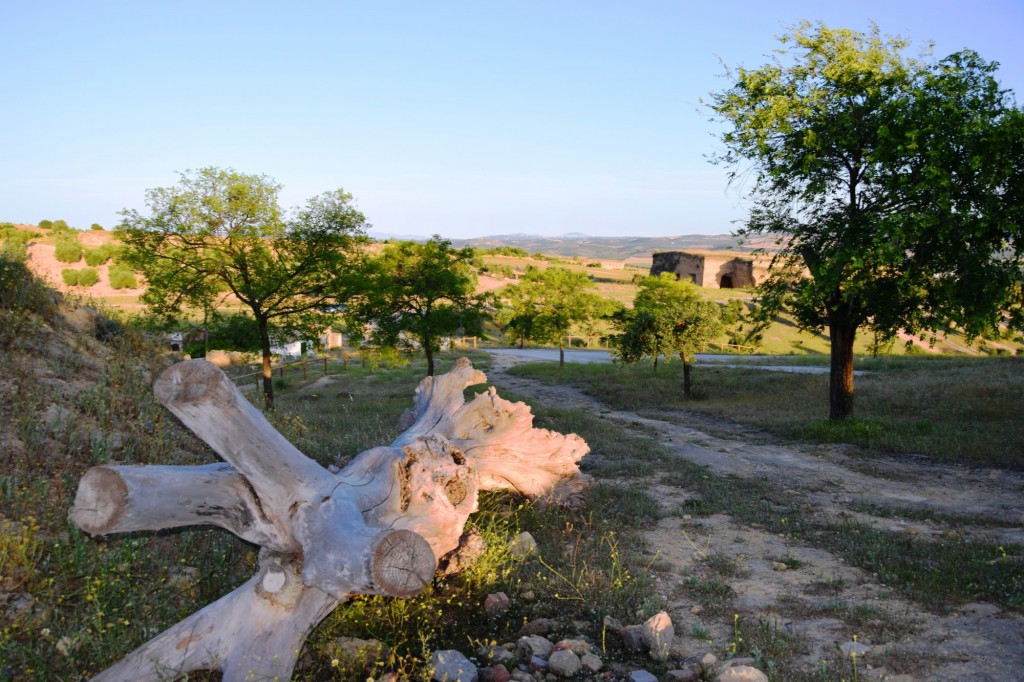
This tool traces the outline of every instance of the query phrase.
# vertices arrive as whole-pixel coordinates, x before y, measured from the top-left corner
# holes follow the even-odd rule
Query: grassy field
[[[155,402],[149,384],[170,359],[129,325],[103,325],[111,331],[102,342],[66,325],[46,288],[24,277],[0,303],[1,340],[9,372],[0,409],[2,468],[0,478],[0,604],[5,616],[0,631],[0,680],[77,680],[96,674],[162,630],[241,584],[256,569],[256,548],[221,530],[197,528],[90,538],[66,520],[78,481],[90,466],[111,461],[128,464],[197,464],[218,458]],[[487,551],[473,567],[457,576],[437,580],[415,600],[357,597],[336,610],[311,635],[297,667],[295,679],[364,680],[395,670],[400,679],[429,679],[428,654],[435,649],[458,648],[471,654],[480,643],[511,640],[523,621],[552,616],[568,624],[575,615],[588,624],[588,635],[600,641],[602,617],[633,618],[656,607],[652,585],[640,562],[640,538],[629,532],[650,502],[646,498],[597,485],[586,514],[533,507],[510,495],[486,495],[471,522],[487,543]],[[389,443],[398,433],[396,425],[425,369],[418,359],[410,363],[368,363],[366,367],[329,365],[336,377],[327,390],[308,390],[317,373],[303,380],[297,370],[275,380],[280,398],[271,420],[297,446],[322,464],[341,464],[363,449]],[[544,414],[544,425],[597,439],[604,425],[587,415]],[[338,637],[374,638],[388,647],[361,661],[347,659]],[[540,544],[540,558],[516,559],[508,551],[510,538],[528,529]],[[500,590],[514,597],[505,618],[489,618],[480,606],[485,596]],[[212,674],[191,674],[188,680],[220,679]],[[636,448],[626,437],[621,447]]]
[[[749,424],[793,440],[854,443],[875,452],[924,455],[940,462],[1024,468],[1024,419],[1020,419],[1020,407],[1024,402],[1024,357],[977,358],[905,356],[901,357],[859,358],[855,365],[867,373],[855,378],[855,413],[852,418],[831,423],[827,418],[828,374],[795,374],[709,365],[695,367],[693,375],[698,399],[686,401],[682,398],[681,363],[662,363],[656,371],[648,365],[568,365],[563,369],[540,363],[516,367],[512,372],[554,383],[571,382],[616,408],[635,410],[684,409]]]
[[[115,461],[127,464],[199,464],[218,459],[152,399],[151,381],[172,360],[129,324],[101,323],[103,341],[68,326],[44,287],[0,269],[0,348],[8,361],[0,413],[0,569],[0,680],[77,680],[94,675],[154,635],[245,581],[256,567],[256,548],[221,530],[201,528],[90,538],[67,522],[78,480],[91,465]],[[1023,608],[1024,582],[1018,563],[999,560],[1020,550],[967,541],[943,546],[851,524],[825,523],[766,482],[725,479],[676,458],[641,433],[622,429],[593,413],[535,406],[538,426],[579,434],[600,450],[583,465],[596,480],[582,511],[539,509],[509,495],[487,495],[471,522],[487,542],[488,550],[473,568],[458,576],[437,580],[417,599],[357,598],[338,609],[314,631],[302,653],[295,679],[364,680],[395,670],[401,679],[426,679],[429,651],[452,647],[471,654],[480,643],[511,640],[522,622],[548,616],[563,624],[556,636],[586,635],[602,645],[604,660],[664,672],[644,658],[630,658],[602,625],[605,616],[636,623],[664,607],[641,532],[666,514],[705,516],[723,514],[834,552],[872,572],[929,608],[942,609],[969,599],[987,599],[1011,609]],[[697,409],[774,429],[791,438],[854,439],[876,449],[901,449],[900,443],[917,443],[911,450],[934,457],[1020,466],[1021,434],[1014,409],[1022,396],[1022,363],[1017,357],[977,361],[906,358],[863,361],[874,374],[858,379],[858,416],[842,433],[821,419],[822,378],[702,367],[694,372],[703,400],[682,403],[677,364],[658,369],[571,366],[562,374],[550,366],[526,368],[531,375],[580,384],[627,409]],[[424,369],[420,360],[342,367],[332,362],[333,381],[312,389],[317,371],[303,379],[297,370],[277,379],[278,407],[271,420],[295,445],[322,464],[340,464],[366,448],[390,442]],[[758,655],[775,682],[851,679],[848,664],[832,659],[820,674],[800,671],[790,663],[799,653],[783,631],[750,623],[744,634],[713,644],[722,656]],[[732,621],[728,577],[736,568],[720,556],[709,555],[687,584],[688,597],[718,620]],[[345,659],[339,637],[375,638],[388,647],[365,661]],[[532,533],[540,545],[539,555],[524,561],[508,554],[508,541],[523,529]],[[839,604],[829,615],[860,629],[895,625]],[[648,491],[656,483],[686,487],[688,497],[675,509],[664,509]],[[489,619],[479,606],[487,593],[504,590],[513,600],[507,617]],[[938,444],[960,437],[959,445],[943,452]],[[220,679],[216,674],[192,674],[188,680]],[[474,358],[486,370],[486,355]]]

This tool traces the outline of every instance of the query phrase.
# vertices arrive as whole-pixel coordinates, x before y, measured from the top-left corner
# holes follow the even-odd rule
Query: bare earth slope
[[[699,652],[708,639],[722,643],[734,635],[732,614],[712,618],[679,593],[686,576],[710,554],[718,553],[735,559],[743,569],[728,581],[735,594],[730,608],[748,623],[761,620],[803,639],[807,671],[855,635],[870,648],[861,679],[962,681],[1021,679],[1024,674],[1024,617],[991,604],[968,603],[945,614],[932,613],[881,584],[876,577],[827,552],[721,515],[695,519],[669,514],[646,533],[662,593],[670,604],[669,612],[690,653]],[[854,502],[897,508],[924,508],[956,515],[974,515],[1002,521],[997,528],[956,527],[957,534],[994,536],[1004,543],[1024,541],[1024,475],[1016,472],[962,469],[917,462],[874,460],[868,463],[848,456],[842,446],[796,446],[773,443],[771,437],[737,425],[678,412],[655,415],[614,411],[567,385],[551,386],[506,374],[514,359],[496,356],[488,374],[491,382],[520,396],[551,405],[582,408],[620,424],[641,426],[676,456],[703,465],[716,474],[766,480],[825,517],[849,518],[894,531],[936,536],[953,531],[932,524],[869,516],[854,509]],[[684,486],[663,481],[651,483],[649,493],[668,511],[695,494]],[[790,558],[796,569],[784,569],[779,559]],[[700,633],[703,639],[685,638]]]

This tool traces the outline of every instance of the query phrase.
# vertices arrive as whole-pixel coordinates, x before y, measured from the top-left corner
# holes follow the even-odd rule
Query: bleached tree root
[[[196,670],[221,670],[225,680],[289,679],[306,636],[336,605],[356,593],[414,597],[433,579],[438,559],[456,549],[481,490],[512,490],[535,499],[571,505],[589,482],[576,465],[589,449],[581,438],[533,428],[529,407],[502,400],[492,388],[465,403],[464,388],[487,379],[464,357],[445,375],[425,379],[417,389],[413,409],[403,416],[404,432],[390,445],[363,451],[336,475],[299,452],[248,402],[220,370],[200,359],[180,363],[165,371],[154,387],[157,398],[227,462],[203,466],[104,466],[91,468],[80,482],[70,519],[91,535],[202,524],[216,525],[261,546],[260,571],[242,586],[155,637],[95,679],[104,681],[172,679]]]

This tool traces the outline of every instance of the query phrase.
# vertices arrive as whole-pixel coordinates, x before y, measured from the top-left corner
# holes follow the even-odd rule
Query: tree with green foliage
[[[596,320],[610,315],[617,309],[617,304],[596,294],[596,285],[585,272],[556,267],[541,269],[530,266],[518,283],[501,289],[500,296],[504,302],[503,318],[507,329],[523,341],[557,344],[559,348],[560,367],[564,367],[564,349],[568,335],[575,330],[588,327]]]
[[[104,231],[104,227],[98,223],[94,223],[90,225],[90,230],[97,231]]]
[[[349,270],[361,243],[365,241],[366,219],[352,204],[352,196],[341,190],[325,193],[308,201],[305,207],[286,218],[277,202],[281,186],[269,177],[210,167],[180,174],[180,182],[176,187],[151,189],[147,193],[148,216],[134,210],[124,210],[116,233],[125,247],[118,260],[143,274],[149,284],[143,300],[157,315],[178,315],[185,309],[213,311],[232,298],[250,309],[259,330],[263,360],[263,392],[266,407],[273,407],[270,326],[316,335],[333,317],[324,311],[338,304],[338,279]]]
[[[39,221],[37,227],[44,230],[51,230],[53,227],[53,222],[49,220],[44,219]]]
[[[714,302],[702,300],[696,286],[687,280],[677,280],[672,273],[662,273],[658,276],[649,276],[640,281],[632,309],[622,310],[612,320],[621,333],[615,339],[613,349],[620,362],[629,363],[651,360],[656,370],[660,357],[671,359],[677,357],[683,362],[683,392],[685,397],[692,398],[692,367],[696,353],[701,352],[722,330],[719,306]]]
[[[482,336],[486,297],[475,293],[477,278],[471,266],[473,259],[473,248],[455,249],[448,240],[436,235],[424,243],[401,241],[388,244],[375,256],[369,259],[353,279],[347,283],[350,303],[345,318],[368,328],[370,338],[378,345],[392,347],[398,345],[403,338],[412,337],[418,342],[426,357],[428,375],[432,376],[435,370],[434,355],[440,348],[440,339],[458,333]]]
[[[853,409],[853,345],[858,329],[865,327],[881,337],[892,338],[901,330],[916,334],[942,333],[952,325],[972,336],[999,324],[1006,309],[1021,310],[1022,253],[1020,249],[1024,211],[1024,115],[994,78],[997,66],[966,50],[931,64],[904,56],[908,42],[880,35],[877,27],[866,33],[803,22],[781,37],[781,48],[769,63],[755,70],[741,68],[729,72],[730,88],[711,94],[710,108],[727,129],[722,135],[725,150],[711,160],[730,168],[730,180],[742,180],[753,206],[741,236],[773,236],[780,250],[773,254],[769,277],[758,288],[763,314],[770,316],[782,309],[790,311],[802,328],[818,331],[827,326],[831,340],[830,418],[845,418]]]
[[[75,263],[82,259],[83,255],[83,248],[78,239],[77,234],[69,232],[65,232],[57,235],[55,239],[55,257],[59,262],[68,263]]]

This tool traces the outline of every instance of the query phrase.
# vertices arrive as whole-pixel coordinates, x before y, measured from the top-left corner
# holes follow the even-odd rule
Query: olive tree
[[[858,329],[867,328],[879,338],[894,338],[901,329],[914,334],[940,334],[953,325],[971,337],[1000,324],[1007,309],[1020,308],[1022,263],[1021,228],[1024,223],[1024,115],[994,78],[997,66],[966,50],[937,61],[906,56],[908,41],[882,35],[876,26],[866,33],[803,22],[781,37],[781,47],[766,65],[727,71],[730,87],[711,94],[708,104],[716,120],[726,124],[721,139],[725,149],[711,159],[729,168],[731,181],[741,180],[752,207],[741,236],[768,235],[780,248],[772,257],[770,275],[758,288],[765,316],[786,308],[803,328],[818,331],[827,326],[831,341],[830,418],[849,416],[853,407],[853,347]]]
[[[250,310],[259,331],[263,363],[263,390],[266,407],[272,407],[271,326],[314,332],[329,322],[324,311],[338,303],[338,279],[349,270],[365,237],[366,219],[353,205],[353,196],[339,189],[311,198],[304,207],[286,215],[278,205],[279,184],[267,177],[211,167],[180,174],[180,183],[175,187],[150,189],[146,196],[148,214],[124,209],[116,234],[126,247],[119,261],[143,273],[148,287],[142,299],[157,314],[176,314],[187,308],[214,310],[233,300]]]

